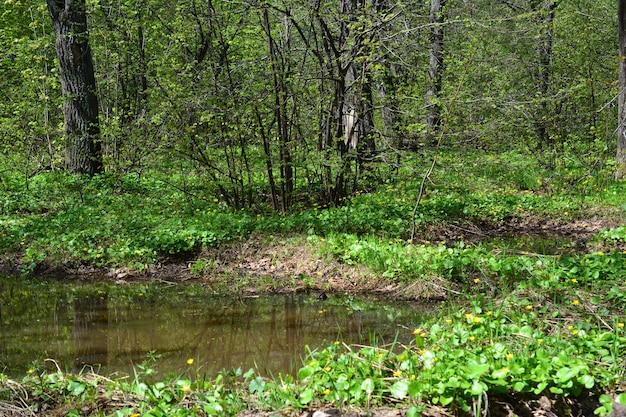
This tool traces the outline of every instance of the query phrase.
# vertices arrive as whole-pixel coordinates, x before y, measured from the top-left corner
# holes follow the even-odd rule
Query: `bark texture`
[[[47,0],[48,9],[52,20],[56,41],[55,45],[59,64],[59,71],[63,95],[65,99],[63,105],[65,138],[66,144],[66,170],[75,173],[83,173],[92,175],[103,171],[98,114],[98,102],[96,94],[96,85],[92,57],[88,39],[87,20],[84,0]]]

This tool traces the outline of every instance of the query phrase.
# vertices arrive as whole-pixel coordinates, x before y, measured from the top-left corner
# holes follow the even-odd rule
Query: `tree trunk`
[[[531,12],[538,14],[538,24],[541,34],[536,47],[538,58],[537,64],[533,69],[533,76],[539,97],[533,123],[537,142],[539,148],[549,148],[553,147],[554,143],[549,131],[549,121],[552,117],[549,107],[548,96],[550,85],[551,68],[553,48],[553,23],[555,16],[555,10],[558,5],[558,1],[552,1],[544,11],[542,7],[543,2],[534,0],[531,4]]]
[[[617,149],[615,179],[621,179],[626,177],[626,0],[618,0],[618,31],[619,53],[619,83],[618,110]]]
[[[66,143],[66,169],[73,173],[83,173],[92,175],[103,171],[98,114],[98,104],[92,57],[88,41],[87,20],[85,6],[85,0],[47,0],[48,9],[52,20],[56,39],[56,50],[59,63],[59,71],[63,95],[65,99],[63,104],[65,139]]]
[[[427,88],[426,95],[427,116],[426,121],[426,138],[429,143],[437,143],[436,137],[440,128],[441,122],[441,107],[439,101],[444,63],[444,57],[443,53],[444,43],[444,29],[443,24],[445,19],[443,9],[447,0],[431,0],[430,23],[430,58],[428,72],[429,83]]]

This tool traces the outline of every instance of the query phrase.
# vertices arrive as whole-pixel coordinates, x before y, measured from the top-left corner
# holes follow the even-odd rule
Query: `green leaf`
[[[421,394],[422,388],[422,383],[418,381],[412,381],[409,385],[409,395],[412,397],[416,397]]]
[[[85,390],[86,389],[85,384],[79,381],[71,381],[68,385],[68,391],[74,396],[78,396],[82,394]]]
[[[538,395],[542,393],[548,385],[547,382],[540,382],[534,390],[533,389],[534,394]]]
[[[261,377],[258,376],[249,382],[249,391],[253,394],[259,394],[264,392],[264,389],[266,384]]]
[[[575,368],[563,367],[558,370],[556,374],[557,380],[560,384],[561,383],[567,382],[574,378],[578,373],[579,369]]]
[[[312,367],[308,366],[305,366],[298,371],[298,377],[300,380],[304,380],[308,378],[313,375],[315,371]]]
[[[468,373],[467,377],[470,379],[474,379],[475,380],[477,379],[490,369],[490,365],[488,364],[484,364],[478,363],[472,360],[467,364]]]
[[[396,383],[392,385],[391,389],[391,393],[395,398],[400,399],[404,399],[406,396],[408,392],[408,383],[405,381],[397,381]]]
[[[578,378],[579,382],[585,386],[585,388],[590,389],[595,385],[595,381],[593,377],[590,375],[583,375]]]
[[[362,390],[366,392],[369,397],[373,393],[375,384],[371,378],[366,378],[366,379],[362,381],[361,386],[360,386]]]
[[[176,379],[175,385],[178,387],[187,387],[191,385],[191,381],[187,379],[178,379],[177,381]]]
[[[449,404],[454,400],[454,396],[441,396],[439,397],[441,405],[445,406]]]
[[[313,398],[314,394],[313,390],[310,388],[306,389],[300,393],[300,402],[303,404],[307,404],[311,402]]]
[[[523,392],[527,385],[525,382],[521,381],[518,381],[513,384],[513,389],[518,392]]]
[[[421,416],[421,412],[420,411],[417,407],[413,406],[410,406],[406,411],[406,416],[409,417],[419,417]]]
[[[626,393],[621,393],[615,398],[615,402],[616,402],[622,405],[626,405]]]
[[[476,396],[481,395],[483,394],[486,388],[483,383],[477,380],[476,380],[474,381],[473,381],[472,385],[469,391],[472,395]]]

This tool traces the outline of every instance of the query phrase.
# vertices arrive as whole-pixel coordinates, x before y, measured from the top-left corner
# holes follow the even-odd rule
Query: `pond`
[[[72,285],[0,277],[0,373],[18,376],[37,366],[58,367],[66,371],[77,372],[87,365],[104,374],[117,372],[132,375],[133,369],[152,357],[156,369],[163,374],[182,372],[189,368],[200,376],[213,375],[223,369],[255,367],[261,375],[294,372],[302,362],[307,347],[316,349],[337,341],[349,344],[386,344],[396,339],[407,344],[412,337],[412,331],[437,305],[429,304],[394,303],[373,298],[344,296],[329,294],[326,300],[318,299],[319,293],[227,298],[214,296],[198,285],[137,284],[125,285],[104,284]],[[187,362],[193,359],[191,367]]]

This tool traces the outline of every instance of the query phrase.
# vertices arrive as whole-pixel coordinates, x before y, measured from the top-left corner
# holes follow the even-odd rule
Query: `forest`
[[[399,168],[412,168],[419,177],[430,161],[424,153],[431,148],[516,150],[539,154],[541,165],[551,169],[565,165],[568,157],[596,172],[615,161],[618,79],[616,8],[610,1],[447,1],[414,3],[344,0],[336,2],[278,3],[190,1],[74,2],[72,6],[88,20],[67,30],[84,31],[74,39],[81,57],[89,53],[93,85],[82,93],[62,88],[55,48],[55,34],[47,6],[41,2],[9,1],[3,7],[1,111],[2,175],[19,174],[26,180],[43,171],[105,172],[196,176],[209,187],[204,198],[217,197],[233,209],[270,207],[281,214],[313,203],[338,205],[347,196],[395,179]],[[64,128],[64,105],[94,93],[82,106],[90,111],[88,147],[73,146],[70,137],[81,135]],[[86,63],[79,70],[89,72]]]
[[[176,0],[0,0],[0,304],[9,309],[0,318],[10,334],[10,313],[43,306],[29,300],[27,289],[43,294],[44,302],[84,308],[84,293],[118,306],[151,294],[160,301],[158,284],[182,286],[172,299],[199,292],[241,300],[267,294],[319,294],[318,302],[367,293],[406,303],[417,300],[438,305],[437,313],[407,330],[411,342],[353,345],[341,342],[307,349],[300,368],[290,374],[264,375],[252,368],[201,374],[190,357],[182,374],[159,375],[157,361],[139,364],[130,377],[75,372],[34,359],[24,374],[16,377],[0,348],[0,415],[141,416],[289,416],[328,411],[324,416],[578,415],[625,416],[626,396],[626,225],[626,0],[431,0],[417,1],[391,0]],[[0,347],[15,345],[0,331]],[[59,286],[72,293],[61,303]]]

